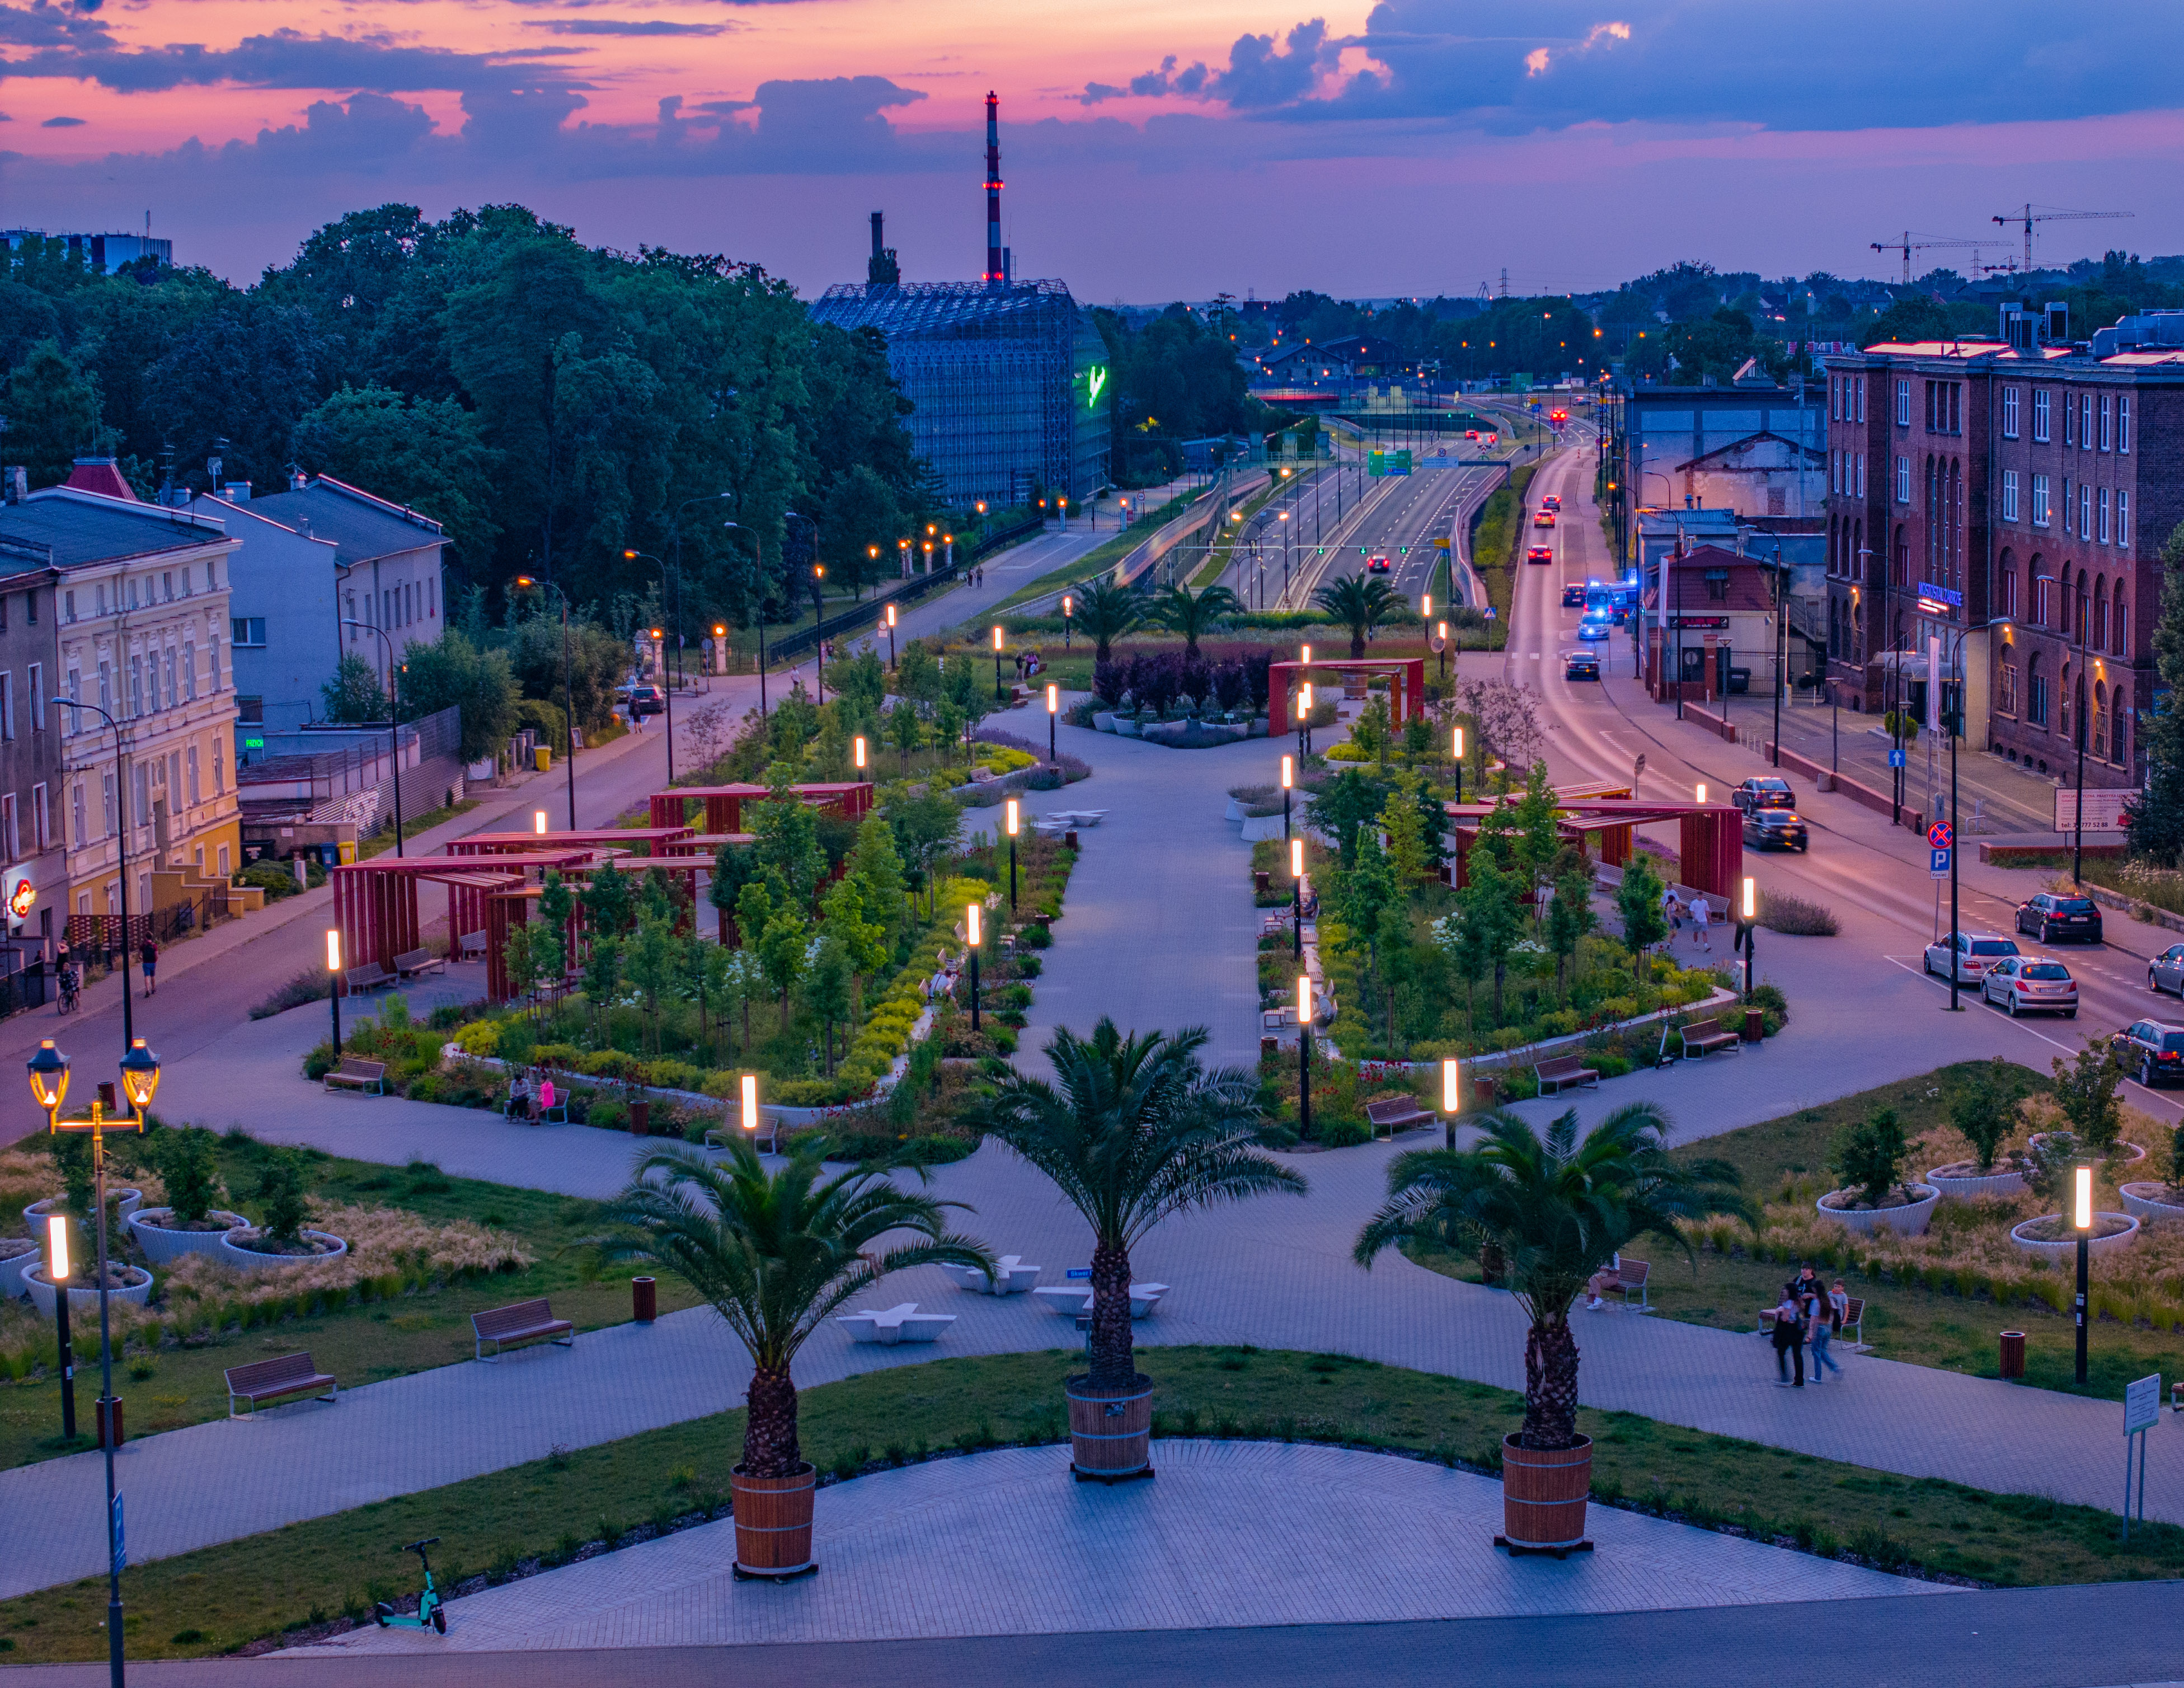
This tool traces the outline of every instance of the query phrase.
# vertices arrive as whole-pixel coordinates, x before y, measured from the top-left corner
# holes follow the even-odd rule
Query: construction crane
[[[2134,212],[2083,211],[2056,208],[2045,208],[2026,203],[2020,212],[1992,217],[1992,221],[2005,227],[2014,225],[2021,226],[2023,238],[2023,270],[2028,273],[2033,269],[2032,257],[2034,224],[2050,220],[2114,220],[2132,218]]]
[[[1974,249],[1974,265],[1978,265],[1977,249],[1983,242],[1969,239],[1917,234],[1914,231],[1905,231],[1901,240],[1895,242],[1870,242],[1871,250],[1901,253],[1903,265],[1903,283],[1908,286],[1912,281],[1911,264],[1913,253],[1933,248],[1953,248],[1970,247]]]

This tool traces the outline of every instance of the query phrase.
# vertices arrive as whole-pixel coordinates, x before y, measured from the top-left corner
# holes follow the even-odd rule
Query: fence
[[[120,916],[72,915],[66,920],[64,934],[72,953],[85,959],[136,951],[148,938],[164,944],[231,916],[230,897],[225,888],[214,888],[148,912],[131,915],[125,935]]]

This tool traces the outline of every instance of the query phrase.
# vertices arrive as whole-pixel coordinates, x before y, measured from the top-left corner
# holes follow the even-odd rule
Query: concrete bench
[[[836,1323],[848,1329],[854,1341],[886,1345],[935,1341],[956,1316],[919,1313],[916,1303],[904,1303],[886,1310],[865,1310],[837,1318]]]
[[[396,982],[395,975],[376,962],[346,970],[343,976],[348,993],[353,994],[392,985]]]
[[[1009,1255],[998,1257],[995,1273],[990,1277],[979,1267],[944,1263],[941,1269],[960,1289],[976,1293],[1000,1295],[1025,1293],[1035,1286],[1042,1268],[1034,1265],[1023,1265],[1019,1256]]]
[[[486,931],[461,934],[458,940],[458,954],[460,960],[465,962],[476,961],[482,962],[486,959],[488,939]]]
[[[426,950],[420,949],[396,955],[393,959],[395,973],[402,979],[420,976],[428,972],[443,972],[445,965],[443,958],[435,955]]]
[[[231,1418],[238,1417],[237,1402],[248,1402],[248,1412],[254,1414],[259,1406],[306,1395],[331,1402],[337,1398],[337,1379],[317,1371],[309,1351],[227,1368],[225,1373]]]
[[[1419,1106],[1413,1097],[1400,1097],[1368,1103],[1365,1111],[1376,1136],[1384,1130],[1390,1134],[1433,1123],[1435,1117]]]
[[[1089,1311],[1094,1293],[1089,1283],[1080,1281],[1064,1287],[1041,1287],[1031,1292],[1061,1316],[1073,1318]],[[1154,1283],[1134,1283],[1130,1287],[1131,1318],[1140,1320],[1150,1315],[1169,1286]]]
[[[1737,1033],[1723,1030],[1719,1021],[1711,1019],[1685,1027],[1681,1033],[1684,1054],[1686,1059],[1702,1056],[1724,1047],[1734,1049],[1739,1046],[1741,1040]]]
[[[326,1089],[350,1088],[384,1095],[384,1076],[387,1063],[345,1056],[337,1067],[325,1073],[323,1083]]]
[[[1558,1089],[1563,1084],[1572,1083],[1597,1084],[1601,1076],[1598,1071],[1585,1067],[1581,1057],[1572,1056],[1556,1058],[1535,1064],[1534,1069],[1541,1095],[1546,1095],[1551,1085]]]
[[[549,1300],[540,1298],[472,1314],[476,1359],[496,1363],[504,1348],[545,1340],[566,1347],[573,1344],[573,1323],[554,1318]],[[488,1357],[482,1350],[488,1342],[495,1345],[495,1354]]]

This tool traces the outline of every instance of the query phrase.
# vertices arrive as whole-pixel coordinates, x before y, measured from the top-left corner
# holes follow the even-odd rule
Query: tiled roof
[[[119,469],[115,460],[110,457],[77,458],[65,483],[67,487],[130,502],[137,502],[137,496]]]
[[[295,530],[337,543],[336,563],[343,568],[440,543],[443,537],[437,522],[321,476],[301,488],[254,498],[249,508]]]
[[[61,488],[47,488],[33,494],[24,502],[0,506],[0,540],[13,542],[4,549],[12,560],[25,547],[42,549],[50,554],[53,565],[66,568],[157,556],[221,540],[225,536],[220,525],[176,510]],[[11,571],[45,563],[11,565]]]

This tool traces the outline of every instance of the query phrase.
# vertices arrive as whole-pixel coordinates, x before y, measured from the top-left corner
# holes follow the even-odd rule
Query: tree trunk
[[[780,998],[782,1030],[786,1033],[791,1029],[791,1017],[790,993],[784,989]]]
[[[748,1412],[743,1462],[746,1474],[764,1479],[792,1476],[802,1462],[798,1435],[798,1394],[787,1368],[777,1369],[760,1368],[755,1371],[748,1391]]]
[[[1095,1387],[1123,1387],[1136,1377],[1129,1297],[1131,1269],[1128,1251],[1123,1247],[1102,1243],[1095,1245],[1091,1265],[1093,1293],[1089,1381]]]
[[[1526,1379],[1526,1410],[1519,1442],[1524,1447],[1545,1451],[1564,1450],[1574,1445],[1580,1353],[1568,1326],[1566,1308],[1543,1324],[1535,1323],[1528,1333],[1525,1359]]]
[[[833,1074],[833,1022],[830,1018],[825,1022],[824,1058],[826,1076],[831,1079]]]

